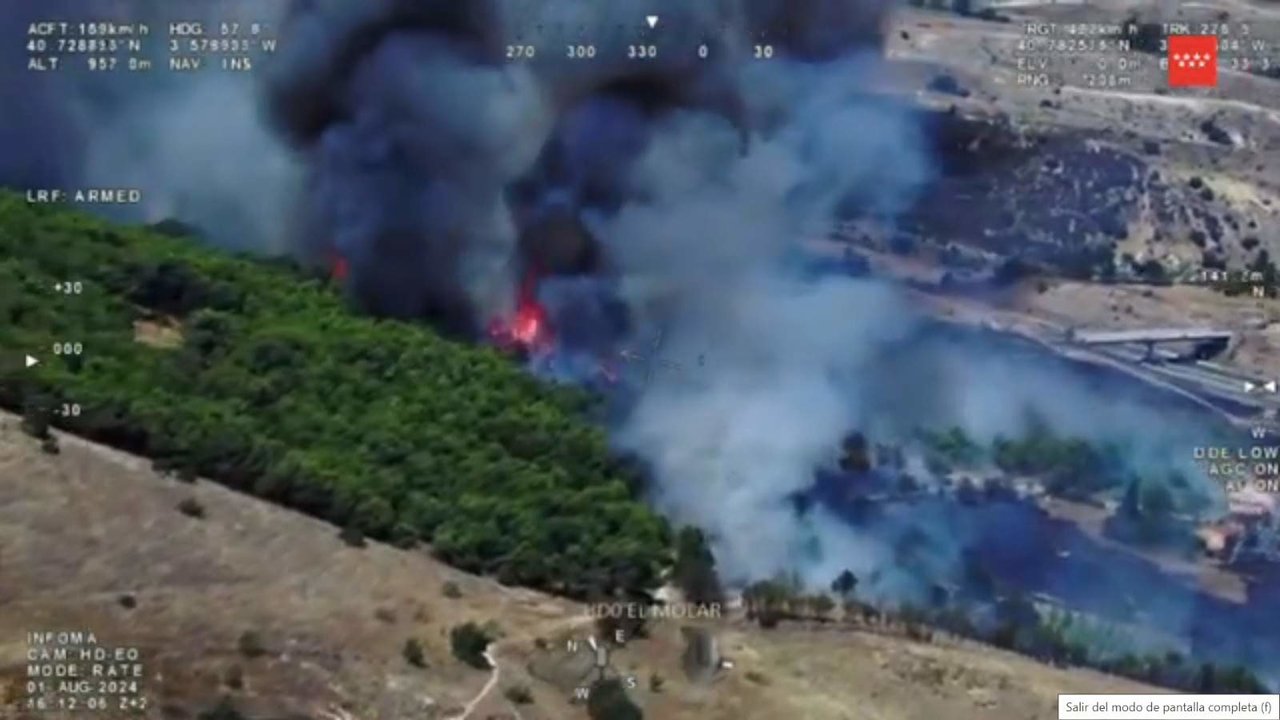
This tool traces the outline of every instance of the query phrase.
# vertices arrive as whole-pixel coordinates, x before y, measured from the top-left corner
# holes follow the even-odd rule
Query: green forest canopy
[[[54,417],[56,426],[149,457],[173,472],[207,477],[376,537],[401,542],[426,541],[446,563],[513,583],[579,596],[653,586],[669,555],[670,531],[636,496],[640,484],[635,470],[608,452],[603,432],[584,418],[590,399],[575,390],[540,383],[491,350],[449,342],[422,325],[370,318],[352,312],[330,282],[287,263],[238,257],[143,228],[121,227],[66,208],[29,205],[15,194],[0,195],[0,346],[40,356],[43,364],[27,370],[6,366],[0,378],[0,406],[34,413],[73,402],[83,409],[78,417]],[[169,348],[135,339],[136,321],[180,322],[182,341]],[[53,355],[57,343],[81,343],[81,355]],[[81,294],[55,293],[55,283],[82,282]]]

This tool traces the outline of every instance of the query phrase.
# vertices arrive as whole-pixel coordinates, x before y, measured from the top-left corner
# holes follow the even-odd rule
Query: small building
[[[1221,520],[1203,525],[1196,530],[1195,534],[1202,550],[1209,557],[1218,560],[1227,560],[1232,556],[1234,551],[1245,531],[1244,527],[1238,523],[1227,520]]]
[[[1199,527],[1195,533],[1202,549],[1209,557],[1226,562],[1237,560],[1238,550],[1250,555],[1270,557],[1275,549],[1272,545],[1276,527],[1278,502],[1275,495],[1250,488],[1229,493],[1227,500],[1227,512],[1224,517]]]

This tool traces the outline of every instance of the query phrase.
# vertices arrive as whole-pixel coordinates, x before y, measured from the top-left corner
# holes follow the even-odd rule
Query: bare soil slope
[[[360,548],[346,547],[332,526],[205,482],[190,485],[156,475],[146,462],[62,435],[60,455],[48,455],[7,416],[0,416],[0,690],[0,718],[27,717],[17,704],[26,673],[27,632],[41,630],[92,630],[105,645],[139,647],[146,665],[150,718],[192,717],[226,694],[250,717],[364,720],[399,718],[511,718],[539,720],[586,718],[583,709],[568,702],[569,694],[529,674],[535,655],[554,651],[572,636],[585,639],[592,627],[581,606],[457,573],[422,553],[373,544]],[[632,642],[615,653],[610,671],[638,678],[632,696],[652,720],[699,720],[972,718],[1021,720],[1056,717],[1056,693],[1143,691],[1137,684],[1088,672],[1058,670],[982,646],[925,644],[890,636],[825,626],[764,631],[732,621],[713,628],[732,667],[705,684],[688,681],[681,670],[682,628],[672,620],[656,625],[649,639]],[[497,622],[505,635],[491,649],[499,676],[464,666],[449,653],[448,628],[468,619]],[[421,640],[427,667],[409,665],[401,651],[410,636]],[[533,702],[515,705],[506,692],[516,685],[528,687]],[[182,513],[176,506],[192,498],[205,510],[202,518]],[[256,635],[263,653],[245,653],[244,634]]]
[[[192,485],[157,476],[146,462],[62,435],[60,456],[48,456],[6,416],[0,424],[0,673],[12,679],[25,673],[26,632],[38,630],[93,630],[105,645],[139,647],[147,667],[156,718],[163,706],[175,710],[207,707],[225,692],[237,697],[246,711],[276,717],[295,713],[314,718],[346,706],[359,718],[425,716],[422,712],[435,707],[442,718],[465,705],[483,686],[488,676],[451,658],[447,630],[468,619],[532,629],[575,613],[572,604],[457,573],[420,553],[373,544],[360,548],[346,546],[332,526],[204,482]],[[410,666],[401,651],[411,636],[423,643],[427,669]],[[255,633],[266,653],[250,658],[239,648],[244,633]],[[189,517],[176,507],[191,498],[204,509],[204,518]],[[236,672],[243,674],[243,690],[232,692],[225,679]],[[461,597],[446,597],[445,583],[456,583]]]

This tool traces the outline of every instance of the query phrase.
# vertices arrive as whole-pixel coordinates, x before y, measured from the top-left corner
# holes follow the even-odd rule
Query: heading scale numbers
[[[562,46],[560,57],[568,60],[585,61],[600,59],[608,59],[606,53],[593,43],[570,43]],[[539,46],[531,43],[518,43],[506,46],[505,58],[510,61],[531,61],[540,58]],[[625,49],[625,59],[641,61],[658,59],[661,47],[655,43],[628,44]],[[752,46],[751,57],[756,60],[769,60],[775,57],[774,45],[767,44],[757,44]],[[709,59],[712,53],[709,43],[700,43],[693,50],[697,59],[704,60]]]
[[[571,43],[563,46],[561,57],[570,60],[593,60],[603,58],[603,54],[596,45],[588,43]],[[506,46],[505,56],[508,61],[531,61],[540,58],[538,45],[530,43],[517,43]],[[659,54],[658,45],[653,43],[627,45],[624,57],[633,60],[651,60],[657,58]],[[699,58],[704,59],[708,57],[707,45],[701,45],[697,52]]]
[[[557,59],[574,61],[617,60],[644,61],[689,58],[706,60],[722,51],[715,37],[684,33],[679,25],[667,25],[658,21],[657,16],[647,16],[634,26],[621,24],[611,28],[590,28],[586,25],[570,26],[560,25],[532,25],[526,34],[505,47],[505,57],[508,61],[519,62]],[[761,32],[744,49],[745,58],[753,60],[770,60],[778,56],[769,33]],[[601,32],[611,37],[602,40]]]
[[[645,60],[657,58],[658,50],[657,45],[651,44],[644,44],[640,45],[629,45],[627,52],[628,59]]]

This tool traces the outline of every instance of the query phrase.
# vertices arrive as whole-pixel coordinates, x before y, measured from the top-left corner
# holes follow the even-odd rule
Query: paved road
[[[1155,327],[1143,329],[1108,330],[1078,330],[1071,337],[1077,342],[1088,345],[1106,345],[1123,344],[1212,341],[1229,341],[1233,335],[1231,331],[1206,328]]]
[[[1280,405],[1280,395],[1257,391],[1246,392],[1246,381],[1261,387],[1268,379],[1253,377],[1210,361],[1172,362],[1178,357],[1172,352],[1156,350],[1156,362],[1143,361],[1147,353],[1144,347],[1125,346],[1085,347],[1068,343],[1048,345],[1058,352],[1073,359],[1114,367],[1150,384],[1186,397],[1216,412],[1235,425],[1242,427],[1261,425],[1276,427],[1275,417],[1266,418],[1267,411],[1274,413]]]

